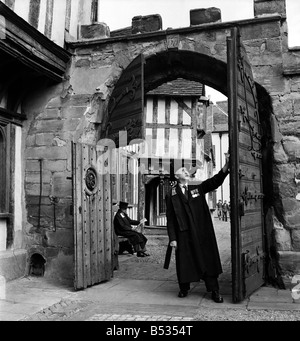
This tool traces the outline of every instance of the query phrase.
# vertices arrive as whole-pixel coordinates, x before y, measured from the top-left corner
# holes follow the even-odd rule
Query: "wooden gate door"
[[[230,180],[231,224],[232,262],[232,287],[233,301],[238,302],[247,297],[264,283],[264,245],[263,241],[264,229],[263,198],[261,137],[256,87],[253,78],[251,67],[247,57],[245,49],[241,41],[238,28],[233,28],[230,37],[227,38],[228,78],[229,131],[229,149],[231,157]]]
[[[101,171],[102,164],[96,161],[99,153],[95,146],[73,143],[72,147],[73,179],[73,213],[74,217],[75,269],[75,274],[74,285],[75,289],[83,289],[111,278],[113,269],[112,258],[113,249],[112,245],[113,241],[112,226],[112,209],[110,183],[110,174]]]
[[[144,62],[145,64],[144,57],[141,53],[126,68],[121,75],[113,91],[108,104],[108,121],[104,137],[106,137],[114,141],[116,146],[125,146],[135,139],[140,139],[144,138]]]

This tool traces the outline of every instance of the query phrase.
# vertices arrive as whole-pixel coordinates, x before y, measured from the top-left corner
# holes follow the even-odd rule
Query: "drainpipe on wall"
[[[40,187],[39,198],[39,202],[38,219],[38,230],[40,230],[41,211],[41,207],[42,193],[42,181],[43,183],[42,174],[42,167],[43,167],[42,165],[43,159],[39,159],[40,167],[39,172],[40,170]]]

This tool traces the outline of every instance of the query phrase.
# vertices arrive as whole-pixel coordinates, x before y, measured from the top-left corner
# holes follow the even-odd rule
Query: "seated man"
[[[129,203],[123,202],[119,202],[119,209],[115,215],[114,220],[114,229],[117,236],[121,236],[126,237],[133,246],[134,250],[137,254],[137,257],[143,257],[150,256],[146,253],[146,249],[145,247],[147,242],[147,238],[143,234],[133,230],[131,225],[139,225],[140,223],[139,221],[130,219],[126,212]]]

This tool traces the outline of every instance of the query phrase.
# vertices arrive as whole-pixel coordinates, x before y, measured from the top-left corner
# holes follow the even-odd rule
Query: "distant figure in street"
[[[217,214],[220,221],[222,218],[222,201],[220,198],[217,204],[216,203],[217,209]]]
[[[227,222],[227,214],[229,207],[226,200],[225,200],[222,206],[222,220]]]
[[[134,250],[137,254],[137,257],[145,257],[150,255],[146,252],[146,248],[147,238],[141,233],[133,230],[132,225],[140,225],[140,221],[130,219],[126,212],[128,207],[128,203],[120,201],[119,205],[119,209],[115,215],[114,220],[114,229],[117,236],[121,236],[126,237],[133,246]]]
[[[216,239],[211,216],[205,197],[205,194],[214,190],[222,184],[226,177],[229,171],[229,154],[226,155],[226,163],[219,173],[197,185],[189,184],[190,176],[189,171],[183,167],[176,171],[177,184],[166,196],[166,206],[167,228],[169,239],[169,244],[166,255],[164,268],[168,268],[172,248],[175,249],[176,269],[179,287],[178,297],[186,297],[190,288],[190,283],[203,279],[205,283],[207,291],[212,293],[212,299],[218,303],[222,303],[223,299],[219,292],[218,276],[222,273],[222,268]]]

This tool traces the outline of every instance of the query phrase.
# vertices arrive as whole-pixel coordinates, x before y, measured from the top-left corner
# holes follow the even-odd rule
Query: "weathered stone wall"
[[[39,90],[24,104],[24,112],[29,116],[24,128],[25,136],[25,204],[26,218],[27,222],[25,230],[28,253],[28,262],[30,262],[30,256],[35,253],[41,254],[46,261],[46,267],[45,276],[54,277],[61,279],[73,279],[74,245],[74,238],[72,208],[72,171],[71,142],[80,142],[95,143],[95,125],[90,129],[90,122],[94,115],[92,111],[94,97],[85,93],[78,95],[74,93],[68,80],[62,84]]]
[[[270,95],[272,104],[272,111],[270,125],[272,135],[270,141],[273,147],[272,170],[273,175],[272,179],[273,187],[269,189],[273,199],[266,215],[272,220],[267,219],[267,230],[272,230],[274,247],[279,265],[279,271],[286,275],[292,275],[300,272],[300,251],[299,244],[300,222],[300,202],[295,178],[300,178],[300,119],[299,102],[300,98],[299,87],[300,76],[299,69],[299,49],[288,49],[287,35],[287,23],[285,19],[285,0],[269,1],[255,0],[255,16],[278,13],[284,16],[279,27],[280,35],[276,38],[273,30],[267,29],[265,41],[257,39],[252,41],[252,47],[249,51],[256,81],[266,89]],[[268,54],[264,56],[266,49],[270,50]],[[261,34],[257,36],[262,38]]]

